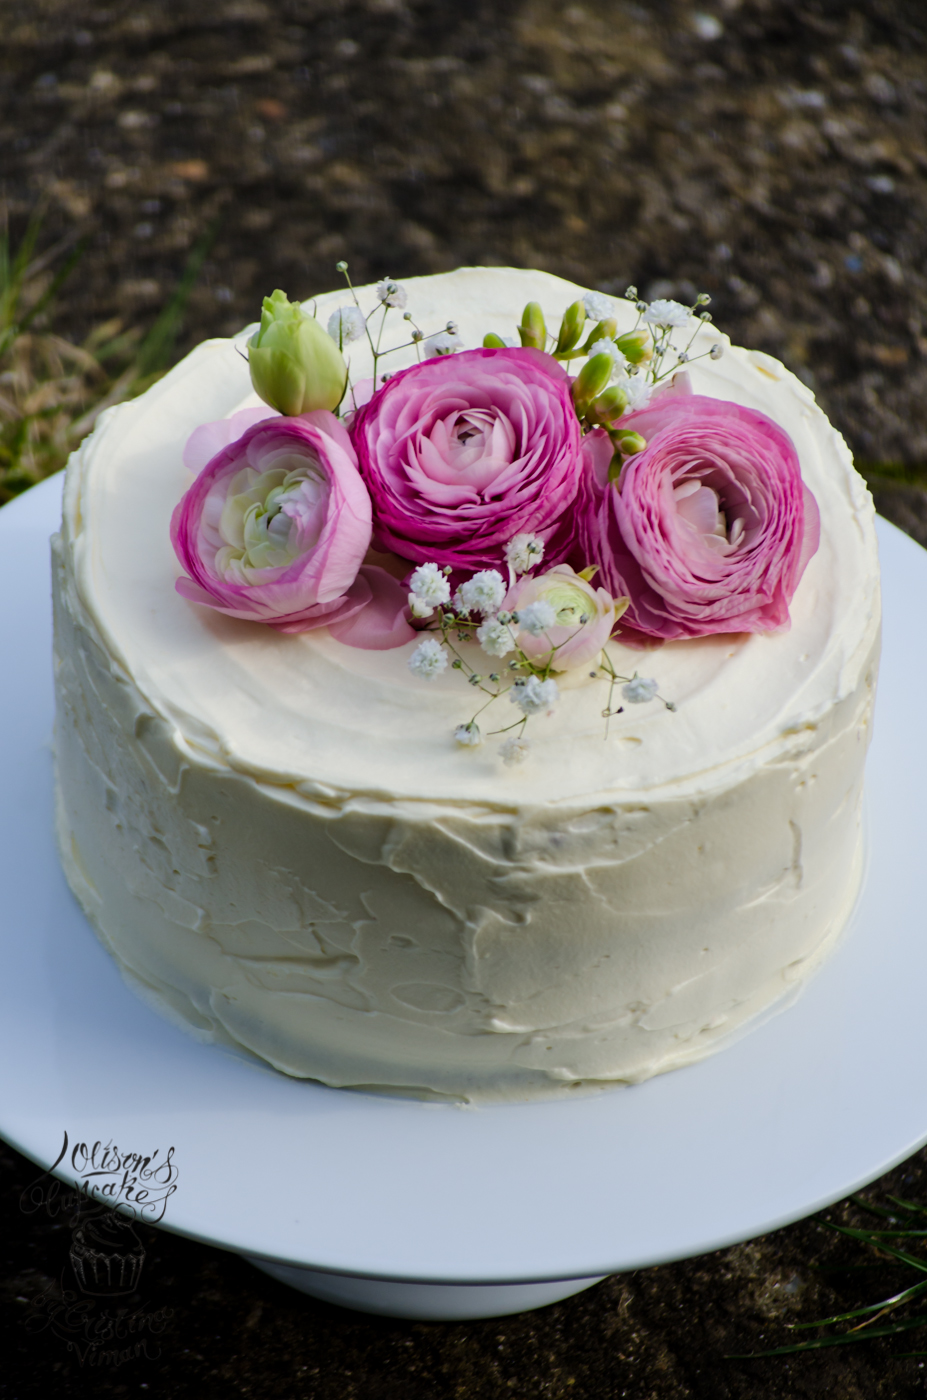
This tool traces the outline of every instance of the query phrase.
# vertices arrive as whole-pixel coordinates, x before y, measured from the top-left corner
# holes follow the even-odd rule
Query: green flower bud
[[[646,439],[636,432],[631,430],[625,430],[616,434],[613,439],[619,447],[622,453],[626,456],[637,454],[645,449],[647,445]]]
[[[521,323],[518,329],[522,347],[531,347],[545,351],[547,342],[547,333],[542,308],[538,302],[529,302],[524,309]]]
[[[610,318],[595,324],[582,349],[581,353],[588,354],[593,344],[600,340],[605,339],[613,340],[617,332],[617,323],[615,319]]]
[[[590,357],[572,385],[572,395],[578,416],[583,417],[593,400],[598,397],[607,386],[613,370],[613,361],[610,354],[603,352]]]
[[[620,477],[621,472],[624,460],[620,450],[616,450],[612,457],[608,471],[608,479],[609,483],[617,483]]]
[[[584,301],[580,300],[573,303],[564,314],[561,324],[555,354],[562,355],[574,349],[580,338],[586,319]]]
[[[347,383],[347,367],[335,342],[315,319],[304,312],[298,303],[291,303],[282,291],[276,290],[272,296],[264,299],[260,327],[249,342],[249,362],[253,387],[265,402],[285,415],[293,416],[319,409],[335,410],[341,401]]]
[[[652,353],[652,340],[648,331],[642,327],[638,329],[624,334],[616,338],[616,345],[631,363],[637,364],[650,357]]]
[[[484,348],[507,348],[505,342],[501,337],[494,333],[488,333],[484,336],[482,344]]]
[[[627,406],[627,396],[624,390],[618,385],[613,385],[605,389],[603,393],[596,397],[589,409],[586,416],[588,420],[604,424],[612,422],[620,418]]]

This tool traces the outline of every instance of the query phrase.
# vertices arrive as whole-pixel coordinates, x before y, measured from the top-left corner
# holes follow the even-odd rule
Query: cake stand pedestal
[[[394,1281],[324,1273],[300,1267],[275,1263],[244,1254],[248,1262],[278,1280],[316,1298],[354,1310],[377,1315],[432,1321],[469,1320],[515,1314],[545,1306],[572,1296],[602,1281],[607,1275],[592,1278],[533,1283],[497,1284],[442,1284]]]
[[[61,875],[53,840],[51,636],[48,539],[59,518],[60,480],[51,480],[0,510],[0,586],[4,598],[0,726],[0,1134],[44,1169],[56,1162],[66,1130],[70,1143],[173,1157],[176,1184],[159,1225],[238,1253],[278,1279],[345,1306],[409,1317],[452,1318],[500,1315],[564,1298],[606,1275],[709,1252],[783,1226],[854,1192],[911,1154],[927,1140],[927,948],[923,872],[924,801],[927,790],[927,649],[924,642],[927,554],[886,522],[879,522],[885,605],[884,655],[867,781],[869,869],[857,910],[837,950],[792,1006],[702,1063],[630,1087],[546,1102],[467,1108],[336,1090],[281,1075],[247,1056],[198,1042],[136,999],[89,928]],[[61,1178],[80,1183],[83,1158],[68,1153],[55,1168]]]

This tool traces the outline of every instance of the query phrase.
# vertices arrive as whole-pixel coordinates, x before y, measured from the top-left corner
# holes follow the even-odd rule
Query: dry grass
[[[212,231],[195,247],[175,292],[147,334],[116,319],[97,325],[80,345],[54,334],[50,321],[57,291],[81,260],[82,244],[68,238],[37,255],[36,249],[42,222],[41,208],[34,213],[14,252],[5,225],[0,235],[0,504],[62,468],[104,408],[140,393],[163,374],[170,361],[186,304],[212,239]]]

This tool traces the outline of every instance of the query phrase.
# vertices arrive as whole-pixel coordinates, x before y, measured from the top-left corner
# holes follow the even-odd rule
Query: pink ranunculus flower
[[[175,586],[184,597],[238,618],[265,623],[291,633],[345,621],[372,601],[373,583],[360,570],[371,536],[371,506],[347,432],[330,411],[319,410],[297,417],[276,417],[252,425],[209,460],[172,514],[171,539],[186,574]]]
[[[519,620],[510,624],[520,649],[535,663],[545,663],[549,657],[552,670],[561,671],[586,665],[602,651],[627,603],[627,598],[615,599],[605,588],[597,588],[567,565],[559,565],[539,576],[525,575],[519,578],[506,595],[503,605],[504,612],[517,613]]]
[[[468,573],[501,564],[508,540],[526,531],[546,539],[574,500],[581,476],[580,431],[570,394],[570,379],[553,358],[535,349],[475,349],[431,359],[396,374],[355,413],[350,427],[361,473],[373,499],[376,545],[415,562],[432,562]]]
[[[623,624],[653,638],[674,639],[730,632],[765,632],[788,625],[790,600],[819,541],[819,512],[813,496],[802,481],[798,457],[789,435],[763,413],[712,397],[667,393],[656,397],[651,406],[621,419],[621,426],[642,434],[648,446],[624,462],[619,485],[607,481],[612,448],[604,431],[589,433],[584,444],[586,472],[577,514],[575,559],[600,565],[600,580],[612,593],[631,596]]]

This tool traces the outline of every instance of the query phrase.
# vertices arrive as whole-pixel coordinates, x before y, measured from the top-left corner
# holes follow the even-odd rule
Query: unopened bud
[[[334,410],[342,400],[347,380],[347,368],[338,347],[316,319],[306,314],[298,303],[291,303],[283,291],[278,290],[264,300],[260,327],[249,342],[249,363],[253,387],[263,400],[284,415],[293,416],[320,409]]]
[[[711,298],[709,294],[703,292],[699,294],[696,300],[696,305],[700,305],[704,306],[710,304]]]
[[[620,418],[628,404],[627,393],[618,385],[614,385],[607,388],[593,401],[586,415],[587,419],[603,423],[612,422]]]
[[[614,318],[610,318],[595,325],[589,335],[580,353],[588,354],[593,344],[601,340],[613,340],[617,332],[617,323]]]
[[[709,357],[714,360],[717,360],[721,358],[723,354],[723,347],[720,343],[716,343],[711,348],[709,352]]]
[[[632,285],[627,287],[624,295],[627,300],[634,302],[636,302],[638,298],[638,288]]]
[[[505,342],[501,337],[494,333],[488,333],[484,336],[482,344],[484,348],[507,348]]]
[[[615,435],[614,440],[622,452],[626,456],[634,455],[644,450],[648,442],[637,432],[630,430],[625,430]]]
[[[581,299],[571,305],[564,314],[560,328],[555,354],[561,355],[574,349],[580,339],[586,318],[585,304]]]
[[[606,387],[613,372],[614,363],[611,354],[603,352],[593,356],[586,362],[572,386],[572,395],[577,412],[582,417],[594,399],[598,397]]]
[[[642,327],[617,337],[615,344],[630,363],[638,364],[650,357],[652,353],[652,339],[649,332]]]
[[[337,271],[343,274],[348,270],[348,262],[343,260],[338,262],[335,266]]]
[[[521,323],[518,329],[522,347],[535,348],[542,350],[546,349],[547,339],[547,331],[542,309],[538,302],[529,302],[524,309]]]

